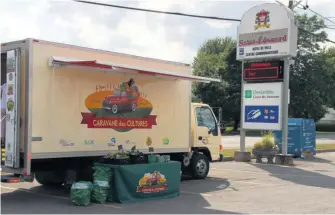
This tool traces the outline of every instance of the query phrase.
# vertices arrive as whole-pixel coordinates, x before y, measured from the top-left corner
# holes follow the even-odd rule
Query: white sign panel
[[[238,28],[237,55],[237,60],[249,60],[267,58],[274,58],[296,56],[297,40],[297,27],[294,16],[290,9],[282,5],[274,3],[266,3],[254,7],[247,11],[243,16],[239,27]]]
[[[259,130],[281,130],[281,112],[282,90],[283,85],[280,81],[280,83],[260,83],[244,84],[243,103],[243,110],[242,129]]]
[[[17,140],[16,135],[16,127],[17,113],[16,115],[17,107],[16,91],[17,83],[17,77],[16,79],[17,71],[17,59],[15,51],[11,51],[7,53],[7,81],[6,85],[7,89],[6,96],[6,126],[5,149],[5,156],[6,154],[5,162],[5,166],[14,167],[16,158],[16,144]]]

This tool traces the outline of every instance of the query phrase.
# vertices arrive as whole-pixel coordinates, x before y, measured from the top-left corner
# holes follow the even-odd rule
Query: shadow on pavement
[[[134,213],[137,214],[194,214],[237,214],[233,212],[209,209],[211,205],[202,195],[202,193],[217,191],[227,188],[230,184],[227,179],[215,178],[209,178],[204,180],[192,180],[184,179],[181,184],[181,193],[179,197],[156,200],[150,200],[138,203],[118,204],[114,203],[98,204],[92,204],[86,207],[80,206],[76,206],[71,203],[69,191],[66,191],[65,188],[61,188],[38,186],[27,189],[18,190],[11,192],[1,194],[1,201],[2,205],[1,209],[1,213],[6,214],[69,214],[126,214]]]
[[[229,187],[230,185],[230,181],[229,183],[228,179],[223,178],[211,177],[207,177],[206,179],[200,180],[195,180],[188,178],[183,179],[182,183],[182,187],[181,190],[185,192],[202,193],[206,193],[218,191],[223,190]]]
[[[213,192],[223,190],[229,187],[231,185],[227,179],[209,177],[209,178],[202,180],[191,180],[191,178],[187,176],[183,176],[181,184],[181,195],[176,198],[160,200],[149,201],[138,203],[133,203],[125,205],[128,213],[134,213],[134,211],[138,210],[137,213],[156,214],[218,214],[237,214],[236,212],[217,210],[206,208],[212,205],[201,195],[206,193]]]
[[[335,166],[335,163],[334,162],[330,160],[317,157],[313,157],[315,158],[307,158],[302,161],[307,162],[311,162],[320,163],[324,163]]]
[[[322,188],[335,189],[335,178],[325,175],[318,173],[305,170],[297,168],[298,167],[286,167],[274,165],[265,164],[249,163],[249,164],[266,171],[270,173],[272,177],[276,177],[283,180],[292,182],[298,184],[308,186],[318,187]]]

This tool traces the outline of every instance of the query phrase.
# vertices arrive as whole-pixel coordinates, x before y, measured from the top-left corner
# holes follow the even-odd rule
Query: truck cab
[[[210,106],[206,104],[200,103],[192,103],[192,112],[191,110],[192,116],[191,115],[192,133],[193,135],[192,140],[193,140],[192,144],[194,148],[205,149],[209,152],[205,152],[209,157],[211,161],[219,160],[220,155],[221,133],[219,127],[218,122]]]
[[[186,157],[183,162],[183,165],[188,167],[193,178],[200,179],[206,178],[208,174],[209,170],[210,162],[220,160],[221,142],[221,133],[219,128],[219,124],[212,109],[209,105],[201,103],[192,103],[191,108],[191,136],[192,134],[191,141],[191,158],[189,161]]]

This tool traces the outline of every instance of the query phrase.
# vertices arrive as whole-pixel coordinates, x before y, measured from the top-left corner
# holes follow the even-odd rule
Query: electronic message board
[[[244,66],[243,77],[245,81],[257,81],[282,80],[283,78],[283,68],[284,64],[283,61],[266,61],[262,62],[254,62],[244,63]]]

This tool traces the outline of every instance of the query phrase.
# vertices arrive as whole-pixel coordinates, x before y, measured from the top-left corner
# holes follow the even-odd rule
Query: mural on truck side
[[[150,115],[153,109],[152,104],[146,99],[144,94],[140,92],[133,78],[119,84],[101,85],[96,86],[96,92],[89,95],[85,100],[85,104],[89,112],[81,112],[83,118],[80,124],[86,124],[88,128],[110,128],[120,132],[126,132],[135,129],[151,129],[153,125],[157,125],[156,120],[157,115]]]

